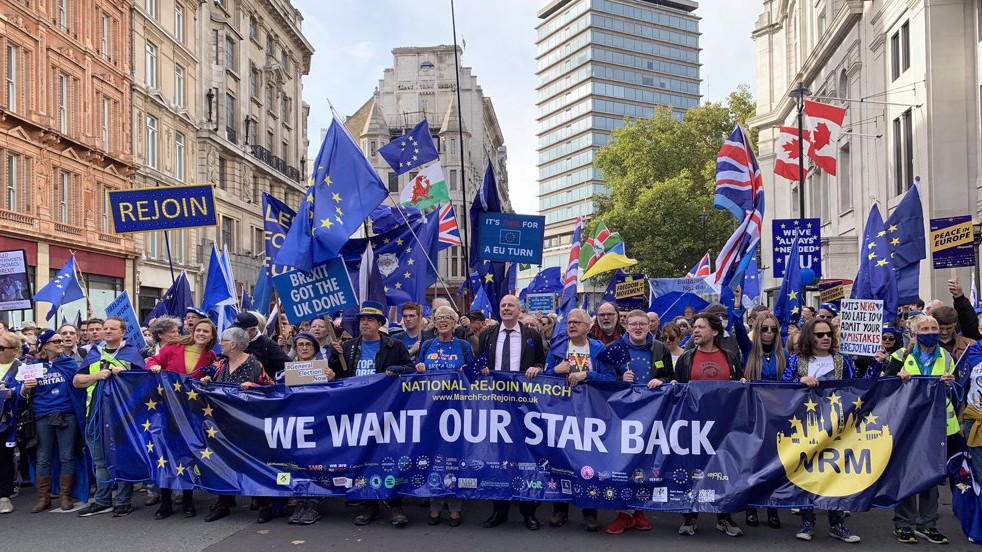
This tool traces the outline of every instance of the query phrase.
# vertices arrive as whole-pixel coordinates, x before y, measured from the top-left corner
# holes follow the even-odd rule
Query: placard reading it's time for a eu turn
[[[797,233],[799,239],[800,257],[800,268],[812,268],[816,277],[820,278],[822,273],[821,260],[821,251],[820,218],[808,218],[806,219],[773,219],[772,224],[772,247],[774,252],[773,271],[774,278],[783,278],[785,271],[785,263],[791,249],[791,244]]]
[[[541,265],[543,246],[545,217],[541,216],[498,213],[483,213],[479,220],[479,258],[492,261],[509,261]]]
[[[217,225],[213,189],[212,185],[192,185],[113,191],[109,195],[115,234],[125,233],[163,230],[177,228],[212,226]]]
[[[297,324],[320,316],[333,314],[358,305],[345,264],[339,257],[324,264],[314,266],[310,274],[295,270],[273,276],[273,283],[282,304],[283,310],[291,324]]]

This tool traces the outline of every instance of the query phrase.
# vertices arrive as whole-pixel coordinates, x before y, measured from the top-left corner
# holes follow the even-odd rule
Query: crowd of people
[[[574,309],[561,320],[553,313],[527,313],[513,294],[500,299],[498,320],[489,320],[480,310],[461,314],[443,297],[426,307],[410,303],[400,306],[400,328],[390,328],[383,305],[365,301],[357,314],[357,332],[346,331],[338,321],[319,318],[293,326],[282,315],[270,324],[254,310],[238,313],[232,326],[220,333],[204,312],[189,307],[183,319],[162,315],[143,329],[148,346],[142,350],[125,340],[126,322],[116,317],[88,319],[78,327],[67,323],[53,331],[27,322],[15,331],[0,326],[0,392],[6,397],[4,415],[16,417],[17,423],[4,425],[0,450],[0,514],[13,512],[12,497],[31,480],[27,466],[33,463],[37,502],[30,510],[39,513],[52,507],[73,510],[79,457],[91,457],[94,498],[77,513],[81,518],[103,513],[122,518],[131,512],[135,483],[111,481],[99,431],[85,431],[98,410],[98,385],[124,370],[168,371],[199,380],[202,385],[236,385],[244,389],[276,384],[289,361],[328,360],[328,379],[465,370],[483,355],[490,370],[519,372],[529,379],[545,375],[563,377],[570,387],[596,381],[620,381],[655,389],[661,386],[710,380],[790,382],[816,388],[821,382],[859,378],[930,376],[950,381],[958,379],[958,359],[981,338],[977,314],[957,281],[950,281],[951,304],[936,300],[904,307],[897,325],[883,328],[881,350],[873,357],[851,357],[839,351],[838,314],[835,306],[803,307],[800,324],[785,328],[766,306],[735,312],[716,302],[698,313],[691,309],[664,324],[656,313],[634,310],[624,313],[611,303],[600,304],[594,318],[584,309]],[[894,535],[899,542],[949,542],[937,529],[938,491],[936,487],[901,501],[894,509]],[[975,472],[982,475],[982,405],[976,388],[965,405],[948,402],[946,431],[951,451],[966,441]],[[253,497],[258,522],[265,523],[292,507],[289,524],[313,524],[321,517],[321,498],[306,496],[289,500]],[[583,509],[583,529],[617,535],[629,530],[649,531],[653,526],[642,510],[619,512],[604,526],[597,510]],[[176,503],[185,517],[196,517],[193,491],[172,492],[145,481],[146,506],[156,506],[155,519],[172,517]],[[465,506],[459,498],[429,499],[427,523],[441,524],[446,510],[450,527],[461,525]],[[846,527],[844,512],[828,511],[829,536],[848,543],[861,539]],[[237,501],[235,496],[219,495],[203,519],[210,522],[229,516]],[[353,523],[366,526],[379,518],[383,503],[369,500],[348,505],[362,508]],[[810,541],[816,532],[816,512],[802,508],[796,538]],[[384,500],[395,528],[410,524],[402,497]],[[518,509],[528,530],[539,530],[538,502],[519,500]],[[492,528],[507,522],[512,501],[496,501],[483,527]],[[733,537],[744,534],[732,512],[716,514],[715,529]],[[559,528],[569,521],[569,503],[555,501],[547,524]],[[685,512],[677,533],[694,536],[699,514]],[[777,508],[767,508],[763,524],[777,529],[782,523]],[[38,363],[44,366],[41,377],[20,378],[17,371]],[[550,349],[557,326],[566,328],[565,349]],[[745,526],[762,525],[757,508],[742,511]],[[614,360],[603,352],[619,341],[629,354]]]

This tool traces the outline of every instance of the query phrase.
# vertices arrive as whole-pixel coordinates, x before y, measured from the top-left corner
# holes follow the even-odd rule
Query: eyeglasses
[[[814,332],[814,336],[818,338],[830,338],[833,336],[833,332]]]
[[[762,326],[761,329],[762,333],[777,333],[779,329],[775,326]]]
[[[894,336],[890,335],[883,335],[881,338],[882,341],[895,341],[896,339]]]
[[[665,341],[667,341],[671,342],[676,340],[679,338],[676,336],[666,336],[665,339]]]
[[[571,320],[566,322],[568,326],[575,325],[587,325],[587,322],[576,320]]]
[[[650,325],[646,322],[642,322],[640,323],[637,322],[633,323],[628,323],[628,327],[631,328],[643,328],[647,329]]]
[[[818,318],[824,320],[831,320],[835,317],[831,315],[818,315]]]
[[[453,321],[453,318],[449,316],[444,315],[442,316],[438,316],[434,317],[434,321],[439,322],[444,322]]]
[[[20,348],[21,347],[11,346],[0,346],[0,352],[8,350],[19,350]]]

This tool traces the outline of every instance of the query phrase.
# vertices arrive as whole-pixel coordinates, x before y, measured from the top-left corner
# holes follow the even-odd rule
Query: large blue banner
[[[155,480],[162,487],[264,496],[341,495],[351,498],[386,498],[397,494],[422,497],[452,495],[473,499],[569,500],[584,508],[735,512],[750,504],[859,511],[887,505],[941,481],[945,462],[945,384],[935,379],[917,379],[904,385],[897,378],[826,383],[813,390],[797,384],[744,384],[729,382],[665,385],[655,390],[623,383],[584,384],[571,389],[561,378],[504,373],[472,378],[460,371],[387,378],[383,375],[344,379],[324,385],[244,391],[235,386],[201,384],[172,373],[131,372],[109,379],[102,404],[108,460],[114,479],[133,481]]]
[[[213,190],[212,185],[191,185],[112,191],[108,192],[115,233],[122,233],[164,230],[174,228],[213,226],[217,224]]]
[[[265,265],[267,274],[270,278],[287,272],[291,267],[275,264],[274,260],[283,244],[296,213],[280,200],[264,192],[262,195],[264,220],[264,239]]]

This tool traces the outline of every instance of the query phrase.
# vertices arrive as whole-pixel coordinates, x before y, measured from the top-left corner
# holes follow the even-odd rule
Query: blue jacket
[[[598,360],[597,355],[604,349],[604,345],[599,341],[588,337],[590,357],[592,368],[587,374],[586,381],[616,381],[616,373],[612,370],[610,366],[606,366]],[[546,374],[551,375],[560,375],[555,373],[555,367],[566,360],[566,350],[562,351],[550,351],[547,361]]]

